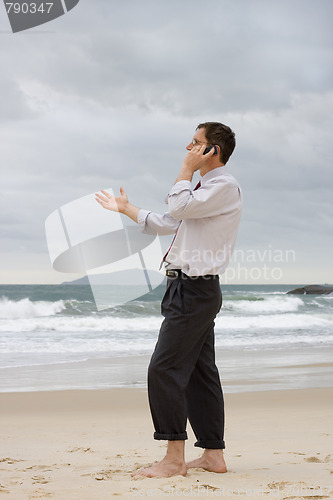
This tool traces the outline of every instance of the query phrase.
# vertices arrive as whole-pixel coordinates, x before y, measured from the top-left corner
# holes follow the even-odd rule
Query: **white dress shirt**
[[[189,276],[200,276],[208,274],[221,274],[225,271],[234,248],[240,220],[242,205],[242,195],[240,187],[235,178],[228,173],[226,165],[214,169],[205,174],[201,179],[201,185],[196,191],[192,190],[190,181],[183,180],[178,182],[173,186],[168,195],[168,201],[169,211],[163,215],[140,209],[138,216],[139,231],[149,234],[167,235],[177,233],[165,259],[166,269],[180,269]]]

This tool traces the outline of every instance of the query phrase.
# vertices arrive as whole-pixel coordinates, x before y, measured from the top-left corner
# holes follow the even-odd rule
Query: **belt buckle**
[[[166,276],[168,277],[175,278],[179,276],[180,275],[179,271],[175,270],[166,270]]]

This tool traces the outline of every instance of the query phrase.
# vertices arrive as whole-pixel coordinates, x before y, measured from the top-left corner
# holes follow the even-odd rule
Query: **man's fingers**
[[[105,202],[109,200],[98,193],[95,193],[96,199],[97,199],[101,200]]]
[[[108,198],[111,198],[111,196],[107,191],[103,190],[100,191]]]
[[[109,198],[107,198],[98,193],[95,193],[95,200],[101,204],[103,206],[107,206],[112,198],[112,197],[113,196],[109,195]]]
[[[100,204],[104,206],[104,205],[108,202],[102,199],[100,199],[96,197],[95,200]]]

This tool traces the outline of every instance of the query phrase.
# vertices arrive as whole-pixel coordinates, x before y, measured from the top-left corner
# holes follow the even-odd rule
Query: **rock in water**
[[[287,294],[329,294],[333,292],[333,286],[321,285],[309,285],[299,288],[297,288],[293,290],[287,292]]]

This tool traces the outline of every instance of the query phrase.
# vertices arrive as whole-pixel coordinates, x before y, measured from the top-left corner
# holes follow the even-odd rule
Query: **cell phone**
[[[213,156],[218,154],[218,150],[216,146],[209,146],[204,150],[204,154],[207,154],[213,147],[214,149],[214,151]]]

